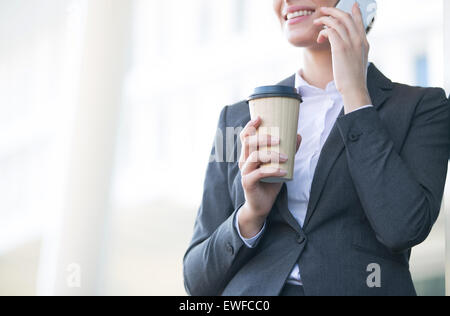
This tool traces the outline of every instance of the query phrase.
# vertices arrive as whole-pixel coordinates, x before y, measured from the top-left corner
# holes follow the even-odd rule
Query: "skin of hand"
[[[260,168],[261,165],[270,162],[286,162],[289,158],[282,153],[267,151],[267,147],[278,145],[281,141],[268,135],[257,135],[257,131],[263,121],[259,117],[248,123],[242,131],[240,135],[242,146],[241,156],[239,162],[239,167],[241,171],[242,181],[246,201],[240,210],[239,221],[239,228],[241,233],[244,238],[253,238],[262,228],[282,187],[282,183],[265,183],[259,180],[270,177],[282,177],[286,175],[286,171],[281,169]],[[301,136],[297,134],[297,152],[301,143]],[[263,146],[265,150],[260,150]]]
[[[333,7],[321,7],[320,11],[324,16],[314,20],[314,24],[328,26],[319,33],[317,42],[322,43],[327,40],[330,42],[333,58],[333,73],[337,88],[343,97],[345,112],[347,114],[363,106],[372,104],[367,87],[367,69],[368,55],[370,47],[368,42],[361,12],[359,5],[355,3],[352,10],[353,15]]]

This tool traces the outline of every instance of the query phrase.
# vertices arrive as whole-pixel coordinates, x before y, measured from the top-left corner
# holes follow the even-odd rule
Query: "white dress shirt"
[[[330,82],[327,86],[325,90],[312,86],[303,79],[300,72],[296,73],[295,85],[303,100],[300,109],[298,132],[302,137],[302,141],[301,146],[295,157],[295,162],[294,177],[293,181],[287,182],[288,200],[288,206],[289,210],[301,227],[303,227],[309,202],[311,187],[317,164],[323,147],[344,105],[341,94],[337,90],[334,81]],[[238,223],[239,211],[237,212],[235,225],[240,236],[247,247],[252,248],[256,247],[259,240],[265,229],[265,225],[259,233],[254,237],[250,239],[243,238],[240,232]],[[296,264],[293,269],[287,281],[290,284],[302,285],[301,276],[298,264]],[[358,109],[358,110],[372,106],[371,104]]]

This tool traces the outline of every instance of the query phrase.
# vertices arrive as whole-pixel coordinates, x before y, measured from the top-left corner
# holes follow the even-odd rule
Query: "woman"
[[[248,104],[243,102],[223,108],[218,127],[224,134],[227,128],[245,126],[234,149],[240,153],[239,161],[217,160],[209,164],[204,185],[204,192],[195,227],[194,236],[184,259],[185,287],[190,295],[416,295],[409,269],[409,259],[412,248],[426,239],[439,214],[446,176],[450,145],[449,104],[443,89],[411,87],[391,82],[367,61],[369,48],[359,6],[355,4],[351,15],[335,8],[337,0],[274,0],[274,8],[290,44],[304,49],[304,68],[280,84],[295,86],[303,97],[300,115],[298,146],[294,181],[282,185],[259,182],[262,178],[285,175],[279,169],[263,174],[258,166],[271,159],[287,160],[282,153],[265,153],[257,146],[269,143],[277,144],[279,140],[261,135],[258,139],[254,136],[262,120],[250,121]],[[216,156],[231,145],[225,136],[224,141],[212,151]]]

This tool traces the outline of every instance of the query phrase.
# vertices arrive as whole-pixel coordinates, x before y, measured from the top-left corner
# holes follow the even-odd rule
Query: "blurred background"
[[[204,177],[220,111],[225,106],[245,98],[255,86],[276,83],[301,68],[301,52],[287,44],[272,11],[272,0],[0,0],[0,295],[185,295],[182,277],[182,258],[190,240],[196,213],[200,203]],[[379,0],[378,18],[369,38],[371,45],[371,60],[392,80],[414,85],[450,87],[444,57],[450,10],[449,1]],[[445,211],[428,240],[412,252],[412,273],[420,295],[444,295],[446,254]],[[450,207],[450,193],[448,189],[443,209]]]

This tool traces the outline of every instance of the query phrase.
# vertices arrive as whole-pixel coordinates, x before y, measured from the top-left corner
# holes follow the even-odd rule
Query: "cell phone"
[[[375,19],[377,10],[377,4],[376,0],[339,0],[336,6],[336,8],[340,9],[351,14],[352,12],[352,8],[355,2],[358,2],[360,6],[362,14],[365,29],[367,30],[370,26],[371,27]]]

